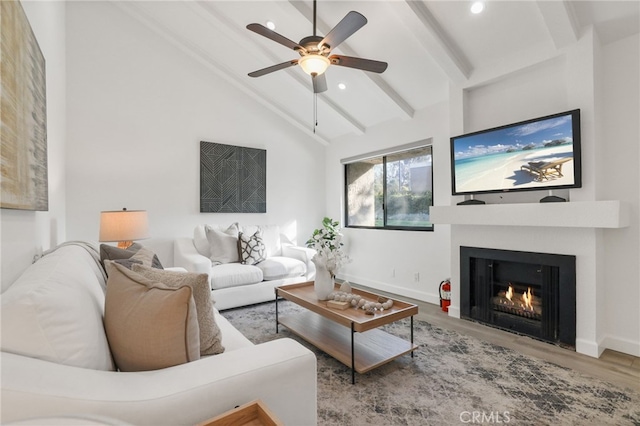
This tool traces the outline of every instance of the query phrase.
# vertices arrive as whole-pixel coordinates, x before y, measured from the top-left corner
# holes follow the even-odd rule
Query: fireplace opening
[[[574,348],[576,330],[575,321],[575,256],[502,250],[468,247],[461,247],[461,316],[465,318],[536,338]]]

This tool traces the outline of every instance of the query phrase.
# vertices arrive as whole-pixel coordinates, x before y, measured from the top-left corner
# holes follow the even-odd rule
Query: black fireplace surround
[[[461,317],[575,349],[576,329],[576,256],[468,247],[460,247],[460,271]]]

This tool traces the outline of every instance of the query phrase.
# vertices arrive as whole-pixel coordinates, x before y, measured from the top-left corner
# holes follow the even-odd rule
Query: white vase
[[[327,269],[323,259],[314,258],[312,260],[316,267],[316,274],[314,284],[314,290],[318,299],[322,301],[327,300],[330,293],[334,291],[334,282],[333,278],[330,273]]]

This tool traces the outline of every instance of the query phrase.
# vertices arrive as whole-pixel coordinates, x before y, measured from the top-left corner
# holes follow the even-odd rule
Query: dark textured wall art
[[[200,141],[200,212],[235,213],[266,213],[266,150]]]
[[[0,207],[11,209],[46,211],[48,207],[47,123],[46,118],[46,83],[45,60],[22,7],[18,1],[0,1],[1,14],[0,61],[1,100],[0,117],[1,160]]]

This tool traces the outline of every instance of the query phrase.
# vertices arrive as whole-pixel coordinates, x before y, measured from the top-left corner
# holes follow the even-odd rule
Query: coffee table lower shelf
[[[290,331],[336,359],[352,369],[351,336],[351,329],[323,317],[310,311],[306,311],[292,315],[278,317],[278,323],[287,327]],[[354,370],[361,374],[365,373],[403,355],[410,353],[419,347],[417,345],[379,329],[374,329],[361,333],[354,333]]]

